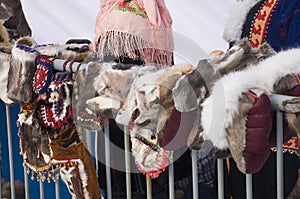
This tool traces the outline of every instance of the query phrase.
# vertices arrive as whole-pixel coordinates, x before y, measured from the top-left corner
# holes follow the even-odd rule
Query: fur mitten
[[[245,173],[252,173],[258,171],[262,166],[267,157],[271,147],[270,124],[272,124],[271,111],[271,104],[267,95],[274,92],[274,86],[279,80],[287,75],[294,73],[299,73],[299,64],[300,60],[298,57],[300,53],[300,49],[289,49],[291,50],[282,51],[271,57],[243,70],[228,74],[216,82],[209,97],[202,104],[202,112],[201,123],[204,130],[202,134],[204,139],[210,138],[215,146],[220,149],[225,149],[229,148],[240,170]],[[253,90],[248,91],[252,88],[259,88],[258,92]],[[247,151],[251,153],[247,156]],[[259,130],[250,130],[255,128]]]
[[[165,137],[165,139],[170,140],[168,137],[173,135],[164,134],[166,126],[167,123],[174,109],[174,100],[172,96],[172,91],[175,86],[177,81],[184,75],[188,74],[190,72],[195,69],[192,65],[181,65],[183,66],[178,65],[180,66],[175,66],[171,68],[165,72],[159,77],[155,83],[156,87],[157,87],[159,92],[158,99],[151,103],[158,104],[162,107],[158,110],[157,119],[157,124],[156,131],[158,135],[159,139]],[[187,139],[186,138],[186,133],[182,134],[182,135],[184,139],[181,139],[177,140],[176,148],[179,148],[186,145],[186,143],[182,141]],[[148,108],[148,109],[152,109],[151,104]],[[176,131],[171,134],[176,134]],[[187,125],[190,126],[194,126],[192,125]]]
[[[73,114],[71,105],[72,95],[72,73],[61,73],[57,73],[53,76],[53,80],[52,80],[47,89],[45,89],[44,93],[39,93],[37,99],[37,103],[36,101],[37,106],[35,110],[37,118],[39,119],[40,124],[43,129],[47,129],[47,131],[51,132],[51,135],[56,134],[63,130],[68,128],[73,125]]]
[[[255,173],[259,171],[262,167],[266,161],[269,155],[271,145],[269,139],[271,132],[272,126],[271,103],[267,95],[260,91],[249,90],[249,92],[242,94],[239,99],[239,109],[237,114],[234,118],[232,124],[228,126],[227,131],[227,138],[231,154],[237,165],[240,171],[244,173]]]
[[[98,74],[100,69],[100,65],[92,62],[87,65],[87,67],[82,70],[78,71],[75,75],[74,86],[73,85],[72,105],[74,120],[75,124],[87,129],[92,130],[97,130],[101,128],[103,124],[103,120],[100,116],[96,115],[95,111],[89,108],[86,102],[87,100],[96,97],[96,92],[93,88],[93,83],[95,78]]]
[[[35,50],[30,47],[35,46],[35,41],[29,37],[25,37],[17,40],[15,45],[12,50],[12,56],[10,64],[10,68],[8,74],[8,82],[7,87],[8,97],[12,100],[17,103],[29,103],[33,101],[32,81],[36,66],[35,65],[35,60],[39,53]]]
[[[0,98],[4,103],[8,104],[12,104],[14,102],[8,98],[7,93],[8,73],[10,66],[11,55],[12,45],[9,41],[9,39],[8,34],[6,29],[2,24],[0,21],[0,87],[2,90],[2,92],[0,94]]]
[[[238,42],[227,51],[224,53],[218,51],[209,57],[208,59],[200,60],[195,70],[181,77],[177,82],[172,92],[174,101],[175,108],[183,114],[188,115],[197,109],[210,94],[210,91],[214,83],[223,76],[231,72],[243,70],[252,64],[255,64],[269,57],[276,52],[266,43],[257,48],[252,48],[250,42],[244,38]],[[191,125],[198,126],[198,128],[192,131],[188,139],[188,146],[192,147],[196,149],[201,147],[203,139],[198,137],[203,130],[200,123],[193,123],[190,119]],[[176,116],[171,115],[169,119],[176,118]],[[180,117],[184,120],[185,115]],[[200,113],[198,117],[200,119]]]
[[[7,75],[10,68],[10,65],[11,53],[7,53],[3,51],[2,50],[4,49],[0,49],[0,87],[2,90],[2,92],[0,92],[0,98],[3,102],[7,104],[11,104],[14,103],[13,101],[9,99],[7,95],[7,91],[8,75]]]
[[[298,135],[298,144],[299,146],[300,130],[300,102],[299,98],[300,94],[300,74],[289,74],[279,80],[274,86],[274,90],[276,93],[286,95],[299,97],[297,98],[292,98],[294,99],[284,101],[282,105],[283,105],[285,111],[284,113],[286,121],[287,124],[284,127],[284,135],[285,139],[283,140],[288,140],[288,138],[294,135],[294,136]]]
[[[29,175],[31,169],[32,171],[31,178],[34,179],[34,172],[38,173],[37,178],[40,180],[44,181],[46,177],[45,178],[45,173],[49,173],[52,166],[51,161],[51,155],[49,145],[49,136],[47,132],[41,129],[37,121],[34,117],[33,110],[33,105],[22,105],[21,110],[19,114],[18,124],[19,128],[18,135],[20,138],[20,153],[23,157],[24,164],[27,168],[27,172]]]
[[[298,138],[298,154],[299,154],[300,134],[300,99],[299,97],[297,98],[292,98],[294,99],[284,101],[283,104],[285,112],[285,117],[287,121],[288,125],[288,126],[292,132],[294,132],[295,136],[296,134]]]

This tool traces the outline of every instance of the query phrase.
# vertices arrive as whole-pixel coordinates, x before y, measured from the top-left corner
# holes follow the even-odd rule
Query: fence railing
[[[282,151],[283,135],[283,112],[282,101],[289,99],[293,97],[274,94],[271,97],[272,106],[277,112],[276,116],[277,118],[277,151]],[[11,198],[14,199],[16,198],[14,182],[14,163],[12,139],[11,122],[10,110],[9,105],[6,105],[7,131],[9,156],[10,172]],[[108,123],[104,124],[105,142],[105,154],[107,186],[107,199],[111,199],[112,197],[111,179],[110,168],[110,158],[109,135]],[[125,155],[126,185],[127,198],[131,199],[131,185],[130,172],[131,174],[130,165],[129,140],[128,136],[128,129],[124,128]],[[277,153],[277,199],[283,199],[284,190],[283,189],[283,153]],[[192,162],[192,172],[193,194],[193,199],[197,199],[199,190],[198,187],[198,180],[197,157],[196,150],[191,150]],[[223,160],[219,159],[217,161],[218,195],[219,199],[224,199],[224,190],[223,167]],[[169,180],[169,199],[175,199],[174,178],[174,168],[172,163],[168,168]],[[248,174],[246,176],[246,193],[247,199],[253,199],[252,190],[252,175]],[[29,199],[29,189],[36,189],[36,187],[29,187],[28,176],[25,168],[24,170],[25,194],[25,198]],[[146,181],[147,189],[147,199],[152,199],[152,193],[151,180],[148,176]],[[55,189],[55,195],[56,199],[60,199],[60,192],[59,179],[54,183]],[[39,186],[40,199],[45,198],[44,193],[44,182],[40,179]],[[98,150],[94,149],[95,153]],[[88,147],[91,147],[90,143]],[[0,167],[1,165],[1,159],[0,161]],[[0,171],[0,177],[1,175],[1,169]],[[91,143],[91,141],[86,142]]]

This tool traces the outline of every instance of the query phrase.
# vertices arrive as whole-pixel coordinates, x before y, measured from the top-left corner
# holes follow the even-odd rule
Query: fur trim
[[[298,97],[294,97],[296,98],[291,98],[293,99],[283,101],[282,103],[284,107],[284,109],[286,112],[295,113],[300,113],[300,98]]]
[[[12,58],[10,62],[10,66],[8,74],[7,92],[10,99],[16,102],[29,103],[32,99],[32,78],[35,71],[35,60],[38,55],[38,51],[34,51],[23,43],[29,44],[33,41],[29,38],[21,38],[13,48],[12,51]]]
[[[248,39],[244,38],[239,41],[233,46],[225,53],[218,56],[212,57],[212,58],[208,60],[221,75],[223,75],[233,71],[242,70],[243,70],[248,66],[251,64],[256,64],[261,61],[275,54],[276,53],[272,47],[267,43],[263,43],[263,44],[256,48],[252,48],[250,43]]]
[[[219,79],[224,75],[234,71],[244,70],[246,68],[251,64],[255,64],[275,54],[275,51],[266,43],[262,44],[257,48],[252,48],[249,41],[247,39],[243,39],[239,41],[231,48],[225,53],[212,57],[208,59],[200,60],[196,69],[190,73],[184,76],[177,81],[176,85],[173,90],[173,96],[175,104],[176,109],[182,112],[187,112],[196,109],[203,100],[208,94],[208,90],[213,86],[211,85]]]
[[[205,100],[202,105],[203,109],[201,119],[204,130],[204,138],[210,138],[217,148],[224,149],[228,147],[228,144],[226,138],[226,128],[232,124],[234,116],[238,113],[239,108],[238,104],[239,97],[241,97],[242,93],[252,88],[259,88],[268,94],[273,93],[274,84],[280,79],[285,76],[292,73],[299,73],[300,71],[299,64],[300,66],[300,49],[292,49],[285,51],[283,51],[263,61],[256,65],[249,66],[246,70],[228,74],[216,82],[212,90],[211,96]]]
[[[4,103],[8,104],[12,104],[14,102],[8,98],[7,94],[7,90],[8,74],[7,76],[10,66],[10,61],[11,55],[9,54],[0,52],[0,87],[2,91],[0,93],[0,98]]]
[[[157,117],[157,128],[156,132],[159,134],[163,134],[167,121],[169,118],[173,109],[174,109],[174,101],[172,95],[172,91],[175,86],[178,79],[195,69],[196,68],[191,65],[180,65],[169,68],[164,74],[163,74],[157,79],[156,84],[159,90],[159,101],[155,102],[155,100],[151,102],[149,107],[148,108],[149,110],[153,109],[153,102],[158,105],[162,107],[164,109],[160,109],[156,117]]]
[[[233,7],[233,8],[225,26],[223,37],[227,42],[237,41],[241,39],[243,25],[250,10],[256,3],[260,1],[261,0],[239,0]]]
[[[86,44],[63,44],[65,45],[61,45],[61,48],[58,56],[63,59],[67,60],[71,60],[76,62],[80,62],[84,61],[87,57],[91,56],[92,52],[92,51],[89,50],[89,46]]]
[[[0,21],[0,44],[1,46],[6,45],[4,46],[9,45],[10,45],[8,32],[7,31],[6,29]]]
[[[21,44],[25,45],[29,47],[32,47],[36,45],[36,41],[31,37],[27,36],[23,37],[22,37],[18,39],[15,43],[15,45]]]
[[[142,112],[146,111],[146,107],[150,107],[150,102],[152,102],[157,99],[158,99],[159,95],[158,90],[155,84],[157,79],[164,73],[164,70],[160,70],[155,72],[152,71],[152,68],[150,68],[150,71],[144,71],[144,75],[141,76],[136,78],[132,84],[126,100],[124,106],[120,109],[118,114],[116,118],[116,121],[121,124],[128,125],[131,120],[132,116],[134,116],[135,111],[139,111],[139,113],[144,113]],[[145,121],[145,117],[144,119],[145,114],[149,113],[148,111],[147,113],[139,115],[136,119],[136,123],[137,122],[141,123]],[[154,127],[156,124],[155,122]]]
[[[0,52],[10,54],[12,54],[12,49],[13,45],[7,46],[1,46],[0,44]]]
[[[39,46],[36,48],[39,53],[40,51],[40,54],[51,56],[58,56],[60,48],[60,45],[58,44],[47,44],[49,45],[45,45]]]
[[[90,108],[90,109],[95,111],[96,113],[101,111],[102,110],[109,109],[113,109],[118,110],[120,108],[121,102],[117,100],[107,97],[98,96],[90,99],[86,101],[86,103]]]
[[[17,43],[16,44],[12,49],[12,54],[13,58],[21,62],[31,61],[29,62],[35,61],[35,60],[39,53],[37,52],[28,52],[22,49],[17,46],[18,43]],[[25,38],[21,38],[23,39],[19,41],[22,42],[30,42],[30,40],[26,40]],[[25,44],[23,43],[19,43],[20,44]],[[29,45],[28,47],[30,47]]]

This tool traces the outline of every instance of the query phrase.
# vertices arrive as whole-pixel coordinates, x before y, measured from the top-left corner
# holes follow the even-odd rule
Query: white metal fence
[[[277,116],[277,147],[278,151],[282,151],[283,135],[283,112],[282,101],[293,97],[278,95],[272,95],[271,98],[273,108],[277,111],[276,118]],[[12,199],[15,199],[14,172],[14,163],[12,139],[11,123],[11,119],[9,105],[6,106],[7,128],[8,146],[9,154],[10,174],[11,196]],[[105,155],[106,159],[105,159],[107,167],[106,166],[107,190],[107,199],[111,199],[112,197],[111,181],[110,166],[110,156],[109,137],[109,133],[108,124],[106,123],[104,127],[105,135]],[[127,198],[130,199],[132,198],[131,192],[130,165],[129,140],[127,134],[128,129],[125,128],[124,138],[125,146],[125,162],[124,162],[126,170],[126,184]],[[283,153],[277,153],[277,199],[283,199],[284,195],[283,184]],[[198,189],[198,181],[197,158],[196,150],[192,150],[192,172],[193,194],[193,199],[197,199],[199,190]],[[217,161],[218,195],[218,199],[224,199],[224,190],[223,167],[223,160],[219,159]],[[175,199],[174,172],[174,168],[172,163],[168,168],[169,180],[169,199]],[[246,193],[247,199],[252,199],[252,175],[246,175]],[[30,198],[29,193],[29,189],[37,189],[37,187],[29,187],[28,179],[28,175],[25,168],[24,170],[25,192],[25,198],[28,199]],[[147,199],[151,199],[152,197],[151,179],[147,177]],[[58,179],[55,183],[55,193],[56,199],[60,199],[60,188],[59,183]],[[45,198],[44,193],[44,182],[40,181],[39,184],[39,191],[41,199]],[[1,158],[0,160],[0,167],[1,165]],[[0,194],[0,198],[2,198],[1,193]],[[87,146],[91,148],[91,145]],[[1,178],[1,171],[0,176]]]

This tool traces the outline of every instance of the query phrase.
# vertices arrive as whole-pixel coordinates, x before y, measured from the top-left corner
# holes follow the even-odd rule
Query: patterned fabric
[[[215,177],[215,161],[216,159],[214,154],[214,150],[211,150],[206,156],[202,156],[200,152],[200,150],[198,150],[197,153],[198,161],[197,159],[198,177],[198,182],[210,186],[208,187],[213,187],[213,185]]]
[[[291,154],[295,154],[299,156],[298,149],[299,147],[298,142],[298,138],[294,136],[292,138],[283,144],[283,152],[289,152]],[[272,147],[271,150],[275,152],[277,151],[277,147]]]
[[[56,73],[53,79],[45,93],[38,95],[37,108],[37,114],[41,122],[41,126],[57,133],[61,131],[70,127],[73,123],[73,116],[71,104],[72,90],[72,73],[62,72],[60,73]]]
[[[117,10],[130,12],[140,16],[144,18],[147,18],[147,15],[145,11],[140,8],[136,1],[130,1],[124,0],[119,3],[118,3],[114,9]]]
[[[300,42],[298,35],[300,31],[298,27],[300,17],[300,2],[297,0],[286,1],[284,0],[264,0],[266,1],[256,3],[261,5],[253,16],[248,15],[247,17],[252,19],[251,20],[249,29],[243,29],[244,33],[242,34],[249,38],[254,46],[256,46],[266,41],[277,51],[294,47],[298,47]]]
[[[53,59],[54,61],[55,57],[50,57],[43,55],[41,55],[37,57],[37,64],[35,73],[33,79],[33,88],[36,93],[45,93],[47,90],[52,80],[53,70]]]
[[[251,42],[252,46],[256,48],[257,47],[265,41],[267,37],[267,33],[265,30],[269,29],[268,28],[269,23],[271,19],[270,17],[271,17],[274,10],[279,1],[280,0],[267,0],[259,10],[255,16],[256,16],[256,19],[252,21],[251,28],[252,26],[251,31],[248,38]]]
[[[152,178],[157,178],[166,168],[173,159],[173,152],[165,150],[157,144],[157,138],[154,134],[149,136],[149,131],[141,129],[142,128],[133,127],[130,131],[131,140],[132,144],[132,154],[134,158],[137,168],[144,174],[146,174]]]

